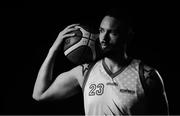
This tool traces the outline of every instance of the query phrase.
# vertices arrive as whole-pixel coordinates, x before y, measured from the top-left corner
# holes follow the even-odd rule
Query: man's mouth
[[[101,42],[101,46],[108,46],[108,43],[106,42]]]
[[[103,48],[105,48],[109,45],[107,43],[103,42],[102,41],[101,46]]]

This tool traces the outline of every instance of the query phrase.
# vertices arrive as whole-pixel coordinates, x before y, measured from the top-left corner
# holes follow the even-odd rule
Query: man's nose
[[[102,37],[102,41],[107,42],[108,42],[110,38],[108,32],[105,32]]]

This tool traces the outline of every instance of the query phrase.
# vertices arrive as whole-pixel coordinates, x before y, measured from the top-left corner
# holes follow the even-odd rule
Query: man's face
[[[99,32],[100,30],[99,39],[100,43],[102,51],[103,51],[103,53],[115,52],[119,51],[117,52],[123,52],[121,51],[124,46],[122,41],[121,40],[125,39],[120,37],[123,37],[121,32],[122,32],[121,29],[122,29],[121,26],[121,22],[113,17],[107,16],[105,16],[102,21],[100,25]]]

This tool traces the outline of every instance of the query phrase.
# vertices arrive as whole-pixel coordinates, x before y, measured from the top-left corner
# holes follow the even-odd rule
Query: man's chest
[[[94,104],[94,105],[104,103],[102,104],[110,105],[110,106],[115,103],[112,102],[115,102],[118,107],[125,106],[130,106],[136,99],[137,101],[137,94],[141,91],[142,91],[141,85],[139,80],[138,77],[139,76],[137,72],[127,68],[128,69],[126,69],[115,77],[113,78],[111,78],[110,74],[109,76],[103,68],[99,67],[98,69],[91,72],[88,78],[84,91],[84,99],[86,103],[85,102],[86,105],[91,104],[91,105]]]

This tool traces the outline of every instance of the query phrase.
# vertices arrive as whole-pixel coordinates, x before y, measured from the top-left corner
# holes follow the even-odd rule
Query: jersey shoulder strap
[[[83,92],[85,87],[85,86],[88,79],[90,73],[93,67],[96,63],[97,62],[91,62],[93,63],[86,64],[86,66],[83,65],[83,73],[84,79],[82,87]]]
[[[142,86],[144,90],[145,95],[148,89],[147,80],[147,79],[152,71],[154,69],[146,65],[142,62],[140,62],[139,65],[139,75]]]

